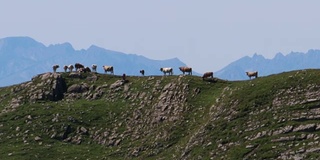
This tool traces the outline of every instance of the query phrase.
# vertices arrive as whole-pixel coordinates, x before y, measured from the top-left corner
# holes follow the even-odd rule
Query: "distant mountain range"
[[[296,52],[292,52],[287,55],[283,55],[282,53],[277,53],[273,59],[267,59],[261,55],[255,54],[252,57],[246,56],[236,61],[231,63],[222,69],[216,72],[215,76],[222,79],[233,80],[242,80],[249,79],[245,73],[247,71],[258,71],[259,76],[265,76],[278,73],[295,70],[304,69],[313,69],[320,68],[320,50],[310,50],[306,53]]]
[[[74,64],[78,62],[90,67],[93,63],[98,65],[97,72],[102,73],[104,72],[102,68],[103,65],[114,65],[115,75],[121,75],[124,73],[128,75],[140,75],[139,70],[144,69],[147,76],[148,75],[162,75],[159,69],[162,67],[174,67],[174,74],[181,74],[178,67],[187,65],[176,58],[165,60],[154,60],[135,54],[127,54],[102,48],[97,46],[92,45],[87,49],[75,50],[70,43],[57,44],[46,46],[29,37],[9,37],[7,38],[0,39],[0,87],[16,84],[31,80],[32,77],[45,72],[52,72],[52,65],[59,64],[60,68],[56,71],[61,72],[63,71],[63,65]],[[252,57],[246,56],[236,61],[231,63],[222,69],[214,73],[214,76],[226,80],[244,80],[248,79],[245,73],[247,71],[258,71],[260,76],[265,76],[293,70],[315,68],[320,68],[320,50],[310,50],[306,53],[296,52],[292,52],[287,55],[279,53],[272,59],[265,59],[262,55],[254,54]],[[195,72],[194,75],[201,75]]]
[[[59,63],[60,67],[57,71],[62,73],[63,69],[63,65],[75,64],[76,62],[81,63],[86,66],[90,66],[97,63],[98,67],[97,72],[102,73],[104,72],[102,68],[103,65],[110,65],[114,66],[114,71],[116,75],[121,75],[125,73],[128,75],[140,75],[139,70],[144,69],[146,75],[159,75],[163,74],[158,70],[162,67],[174,67],[174,74],[180,74],[178,67],[187,65],[176,58],[165,60],[155,60],[149,59],[143,56],[132,54],[127,54],[109,50],[93,45],[87,49],[75,50],[70,43],[66,43],[46,46],[29,37],[10,37],[6,38],[0,39],[0,87],[16,84],[31,80],[32,77],[38,74],[48,72],[52,72],[52,66]]]

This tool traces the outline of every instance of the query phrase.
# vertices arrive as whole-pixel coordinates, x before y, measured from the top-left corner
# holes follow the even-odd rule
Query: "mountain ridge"
[[[262,55],[255,53],[252,57],[245,56],[231,63],[225,67],[215,73],[216,76],[222,79],[233,80],[243,80],[248,79],[245,73],[247,71],[258,71],[260,76],[265,76],[273,74],[295,70],[308,69],[315,69],[320,68],[320,63],[317,62],[320,61],[320,50],[310,49],[307,53],[297,52],[290,52],[289,54],[285,55],[281,53],[277,53],[274,57],[270,59],[266,58]]]
[[[158,70],[162,67],[173,67],[177,75],[179,72],[178,67],[187,65],[177,58],[173,58],[165,60],[155,60],[149,59],[141,55],[132,54],[128,54],[116,51],[109,50],[92,44],[88,49],[75,50],[71,44],[67,42],[59,44],[51,44],[46,46],[29,37],[8,37],[6,38],[0,39],[0,67],[2,68],[0,71],[0,87],[16,84],[30,80],[35,75],[46,72],[52,72],[52,65],[59,64],[60,66],[57,71],[62,73],[63,69],[63,65],[75,64],[76,63],[80,63],[90,67],[93,63],[98,65],[97,71],[101,73],[105,72],[101,69],[103,65],[113,65],[115,69],[115,74],[121,75],[124,73],[128,75],[140,75],[139,70],[144,69],[146,75],[159,75],[163,74]]]
[[[148,75],[162,75],[158,68],[165,67],[174,67],[174,74],[181,74],[178,68],[179,66],[188,66],[176,57],[164,60],[153,60],[141,55],[132,54],[128,54],[103,48],[95,45],[91,45],[87,49],[75,50],[71,44],[67,42],[59,44],[51,44],[47,46],[29,37],[8,37],[6,38],[0,39],[0,67],[2,68],[0,71],[0,87],[20,83],[31,79],[33,75],[35,75],[50,71],[52,71],[52,64],[59,64],[58,72],[62,72],[63,65],[82,63],[86,66],[90,67],[93,63],[98,65],[98,72],[103,73],[102,65],[113,65],[115,68],[115,73],[119,75],[124,73],[128,75],[140,75],[139,70],[144,69],[147,76]],[[297,52],[290,52],[289,54],[277,53],[274,57],[269,59],[256,53],[251,56],[245,56],[229,64],[225,67],[215,72],[213,76],[227,80],[244,80],[248,79],[245,73],[247,71],[258,71],[260,76],[265,76],[293,70],[305,69],[320,68],[320,50],[310,49],[307,53]],[[194,75],[202,75],[196,72],[195,71]]]

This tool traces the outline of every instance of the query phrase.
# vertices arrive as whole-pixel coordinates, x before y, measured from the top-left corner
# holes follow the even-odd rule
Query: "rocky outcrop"
[[[38,76],[33,78],[33,80],[25,86],[25,87],[30,89],[29,93],[30,101],[45,100],[56,101],[60,100],[64,98],[64,94],[66,91],[67,87],[64,78],[62,78],[60,74],[56,73],[50,73],[50,72]],[[32,84],[35,83],[41,78],[41,82],[36,85]]]
[[[48,73],[43,74],[33,77],[31,81],[13,87],[12,86],[11,93],[16,94],[22,94],[25,96],[13,96],[16,98],[12,98],[11,101],[8,106],[7,106],[0,112],[2,113],[11,112],[9,111],[14,111],[22,104],[30,102],[43,101],[49,100],[50,101],[58,101],[63,99],[64,97],[64,93],[66,92],[67,88],[65,80],[61,76],[60,74],[56,73],[52,73],[48,72]]]

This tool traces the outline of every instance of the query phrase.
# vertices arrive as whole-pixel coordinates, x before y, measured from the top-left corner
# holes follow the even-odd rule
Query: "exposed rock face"
[[[78,77],[69,77],[69,74],[56,74],[48,73],[35,77],[32,81],[10,88],[10,92],[0,96],[0,100],[8,100],[7,106],[2,110],[3,114],[24,109],[22,113],[12,116],[11,120],[21,120],[18,126],[12,126],[8,135],[1,131],[1,127],[7,124],[0,124],[0,138],[21,140],[25,145],[34,142],[40,145],[45,144],[48,138],[66,143],[81,145],[86,144],[102,145],[111,154],[127,159],[137,158],[142,159],[147,158],[198,159],[260,159],[312,159],[319,151],[320,135],[320,105],[320,85],[318,85],[318,73],[309,84],[299,83],[301,79],[289,81],[285,80],[289,77],[257,79],[251,81],[237,82],[228,82],[217,79],[213,82],[186,76],[167,77],[126,77],[128,81],[121,80],[121,76],[115,76],[86,73]],[[302,78],[312,77],[304,72]],[[34,128],[40,128],[38,133],[33,133]],[[13,94],[19,95],[14,97],[9,97]],[[55,102],[43,103],[50,100]],[[41,108],[41,112],[34,112]],[[168,153],[165,157],[161,157]]]
[[[153,106],[154,108],[154,113],[152,114],[153,120],[152,118],[152,123],[158,123],[166,120],[173,121],[174,121],[180,118],[179,113],[184,110],[184,105],[187,100],[186,95],[187,97],[188,91],[188,87],[181,84],[170,83],[163,87],[157,103]]]
[[[85,92],[89,90],[89,88],[87,84],[75,84],[73,85],[69,87],[68,86],[67,92],[70,93],[81,93]]]
[[[30,88],[30,93],[29,93],[31,102],[32,101],[43,100],[57,101],[63,99],[67,87],[65,81],[61,76],[60,74],[56,73],[52,73],[48,72],[50,73],[46,73],[33,78],[33,81],[31,81],[31,84],[28,84],[24,87]],[[41,79],[41,83],[39,83],[35,86],[32,85],[37,78],[39,78]]]
[[[18,93],[23,92],[25,96],[24,97],[20,96],[16,98],[12,98],[10,105],[4,108],[1,112],[6,113],[4,112],[14,111],[22,104],[29,102],[33,102],[41,100],[58,101],[64,98],[64,93],[66,92],[67,88],[65,80],[61,76],[60,74],[56,73],[51,73],[50,72],[36,76],[32,78],[32,81],[21,84],[14,87],[11,90],[12,93]]]
[[[53,92],[53,94],[51,99],[49,100],[54,101],[60,100],[64,98],[64,93],[66,92],[66,88],[67,88],[65,80],[60,76],[58,76],[53,83],[53,88],[52,86]]]

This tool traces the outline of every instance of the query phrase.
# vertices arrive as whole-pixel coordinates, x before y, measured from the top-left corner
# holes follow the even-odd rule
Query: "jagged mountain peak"
[[[256,53],[251,57],[254,59],[265,59],[264,56]]]
[[[60,44],[53,44],[49,45],[48,49],[49,47],[51,49],[62,50],[72,52],[76,51],[75,50],[72,45],[71,43],[67,42]]]
[[[244,80],[248,78],[245,72],[249,70],[257,70],[260,76],[267,76],[267,75],[279,73],[292,70],[304,69],[315,68],[320,68],[320,63],[318,63],[320,60],[320,50],[310,50],[306,53],[298,52],[292,52],[284,56],[282,53],[277,53],[273,59],[265,59],[263,56],[256,53],[251,57],[245,56],[236,61],[233,62],[227,66],[220,70],[216,72],[216,76],[223,79],[234,80]]]

